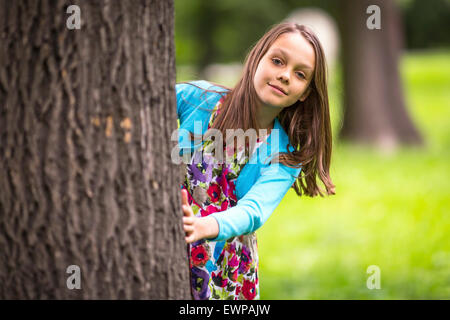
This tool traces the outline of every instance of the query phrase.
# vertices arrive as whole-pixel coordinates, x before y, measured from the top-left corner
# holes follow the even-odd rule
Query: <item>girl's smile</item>
[[[275,92],[282,95],[287,95],[287,93],[281,88],[275,85],[273,85],[269,83],[267,84],[272,87]]]

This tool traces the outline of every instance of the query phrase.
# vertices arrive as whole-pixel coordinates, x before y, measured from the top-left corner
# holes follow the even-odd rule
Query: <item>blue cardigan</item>
[[[294,169],[277,162],[273,163],[269,162],[277,152],[286,152],[289,142],[289,138],[277,118],[275,118],[274,129],[267,138],[267,147],[260,147],[253,154],[246,165],[242,168],[236,182],[236,196],[238,201],[236,205],[224,211],[211,214],[217,221],[219,226],[219,235],[210,241],[222,241],[237,236],[253,232],[264,224],[300,174],[301,168]],[[192,81],[196,86],[184,83],[176,85],[177,112],[180,125],[180,132],[191,132],[197,134],[204,134],[207,129],[212,110],[222,95],[218,93],[206,91],[202,89],[208,89],[227,93],[226,89],[214,85],[206,81]],[[186,140],[186,136],[180,133],[178,143],[181,155],[187,148],[191,152],[201,146],[201,142],[197,144]],[[289,144],[289,150],[293,151],[293,147]]]

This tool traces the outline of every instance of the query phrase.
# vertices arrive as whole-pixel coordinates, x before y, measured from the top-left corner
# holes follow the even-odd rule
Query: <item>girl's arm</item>
[[[214,213],[206,217],[195,217],[191,208],[188,203],[186,190],[182,190],[183,209],[185,217],[183,218],[184,230],[186,233],[186,242],[191,243],[201,239],[206,239],[214,241],[223,241],[233,237],[251,233],[255,231],[264,224],[281,201],[284,196],[295,181],[296,177],[300,174],[300,169],[289,168],[280,164],[273,164],[264,170],[262,174],[256,182],[243,198],[239,200],[236,206],[221,212]]]
[[[269,165],[248,192],[238,202],[236,206],[221,212],[214,213],[208,216],[216,219],[219,226],[219,231],[217,237],[209,240],[218,241],[222,241],[233,237],[251,233],[255,231],[264,224],[281,201],[284,196],[291,187],[300,173],[300,169],[290,168],[279,163]]]

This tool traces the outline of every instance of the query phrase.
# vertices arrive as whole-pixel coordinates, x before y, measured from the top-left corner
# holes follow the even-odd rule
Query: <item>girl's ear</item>
[[[311,88],[309,85],[307,89],[300,98],[299,101],[302,102],[307,98],[310,93],[311,89]]]

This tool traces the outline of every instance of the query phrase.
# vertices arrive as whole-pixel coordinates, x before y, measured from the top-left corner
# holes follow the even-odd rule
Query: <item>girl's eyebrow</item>
[[[272,50],[272,53],[277,52],[277,51],[286,57],[290,58],[289,57],[289,56],[286,51],[280,48],[276,48]],[[299,65],[298,63],[298,66],[303,68],[306,69],[313,70],[313,68],[308,65],[300,63]]]

